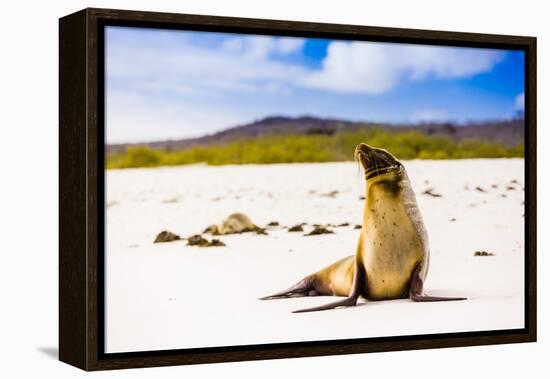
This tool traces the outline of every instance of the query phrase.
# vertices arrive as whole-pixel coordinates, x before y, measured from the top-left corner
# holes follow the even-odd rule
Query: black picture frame
[[[313,356],[512,343],[536,341],[537,317],[536,308],[536,37],[482,34],[284,21],[88,8],[59,19],[59,167],[60,171],[59,186],[59,360],[86,370],[97,370]],[[103,350],[104,285],[103,281],[104,199],[104,69],[103,65],[104,29],[108,25],[118,25],[186,30],[228,32],[354,40],[414,43],[422,44],[523,50],[525,56],[525,329],[343,340],[288,343],[107,354]]]

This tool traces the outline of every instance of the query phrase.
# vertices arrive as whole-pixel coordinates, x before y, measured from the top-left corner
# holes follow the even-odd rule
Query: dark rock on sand
[[[362,227],[362,225],[358,224],[357,223],[354,227],[354,229],[361,229]]]
[[[436,190],[433,188],[429,188],[422,192],[422,194],[427,195],[433,197],[442,197],[442,195],[438,193],[434,192]]]
[[[169,231],[164,230],[157,235],[153,243],[170,242],[180,240],[181,238],[180,236]]]
[[[219,228],[217,225],[211,225],[209,226],[203,230],[203,233],[207,233],[213,235],[220,235]]]
[[[192,246],[198,246],[205,247],[209,245],[209,241],[200,235],[198,234],[187,238],[187,245]]]
[[[327,193],[321,194],[322,197],[328,197],[332,198],[336,197],[336,196],[339,192],[338,190],[334,190],[332,191],[331,191]]]
[[[209,246],[226,246],[224,242],[218,239],[212,239],[212,241],[211,241]]]
[[[335,233],[331,230],[321,226],[317,226],[309,233],[305,234],[305,236],[309,236],[325,234],[331,234]]]
[[[279,226],[279,222],[275,221],[272,221],[268,223],[267,226],[273,227],[278,226]]]
[[[260,228],[262,227],[255,226],[252,231],[259,235],[268,235],[265,228]]]
[[[289,232],[303,232],[303,228],[302,224],[298,224],[298,225],[293,226],[288,229]]]
[[[487,191],[481,187],[480,186],[476,186],[476,187],[475,189],[479,192],[486,193]]]
[[[226,246],[222,241],[218,239],[214,239],[211,241],[209,241],[200,235],[198,234],[192,236],[187,239],[187,245],[190,246],[208,247],[217,246]]]
[[[476,251],[474,254],[474,256],[494,256],[495,254],[491,252],[483,251]]]

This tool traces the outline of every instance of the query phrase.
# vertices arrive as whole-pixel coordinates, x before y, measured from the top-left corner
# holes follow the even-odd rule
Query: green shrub
[[[523,145],[508,147],[500,144],[475,140],[467,140],[460,142],[455,142],[446,137],[428,135],[418,131],[397,132],[389,131],[378,128],[366,130],[337,132],[333,135],[278,135],[253,138],[244,138],[220,145],[197,146],[175,151],[155,150],[145,146],[132,146],[125,151],[106,155],[107,168],[121,168],[167,166],[197,163],[205,163],[211,165],[240,164],[255,164],[313,162],[350,161],[354,159],[353,153],[356,145],[365,142],[376,147],[383,147],[400,159],[445,159],[523,157],[524,153]]]
[[[146,146],[134,146],[128,148],[124,154],[113,155],[113,157],[107,156],[107,168],[124,168],[147,167],[152,167],[162,165],[163,157],[168,153],[161,151],[152,149]]]

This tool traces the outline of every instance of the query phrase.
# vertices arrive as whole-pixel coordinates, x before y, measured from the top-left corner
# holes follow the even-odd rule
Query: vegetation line
[[[362,141],[376,147],[383,147],[401,159],[450,159],[524,157],[523,144],[513,147],[509,147],[502,144],[476,140],[464,140],[457,143],[448,137],[428,135],[420,131],[390,132],[379,129],[364,131],[352,131],[338,132],[332,135],[277,135],[243,138],[221,145],[196,146],[174,151],[154,149],[144,145],[128,147],[126,151],[106,154],[106,168],[132,168],[182,165],[202,162],[211,165],[240,164],[259,164],[282,163],[347,161],[353,160],[353,152],[356,145]]]

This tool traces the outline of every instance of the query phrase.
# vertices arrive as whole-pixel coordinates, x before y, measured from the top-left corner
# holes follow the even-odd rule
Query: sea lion
[[[426,295],[423,288],[429,265],[429,247],[427,233],[410,183],[404,166],[388,151],[360,143],[355,150],[355,158],[364,168],[366,184],[366,194],[363,218],[356,254],[342,259],[306,277],[288,289],[260,299],[265,300],[292,297],[326,295],[347,297],[344,299],[316,307],[294,311],[294,313],[326,310],[342,306],[355,306],[360,295],[369,300],[382,300],[408,298],[417,302],[466,300],[461,297],[435,297]]]
[[[227,218],[223,221],[221,225],[211,225],[204,230],[205,233],[209,233],[213,235],[219,235],[234,234],[254,231],[259,233],[262,229],[255,225],[248,216],[242,213],[233,213]]]

